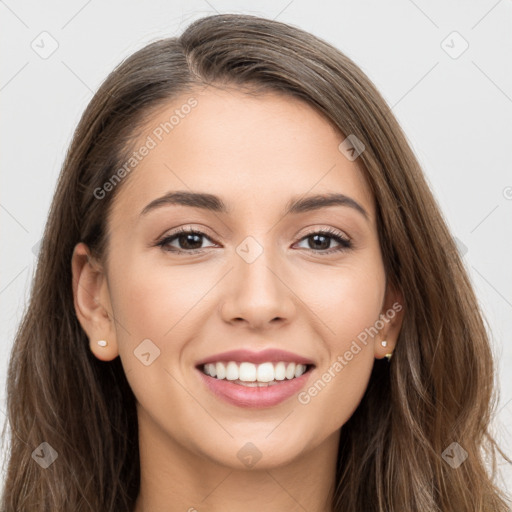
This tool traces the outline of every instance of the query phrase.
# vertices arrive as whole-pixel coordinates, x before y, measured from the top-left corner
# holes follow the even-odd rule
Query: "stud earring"
[[[387,359],[389,363],[392,356],[392,352],[385,355],[385,356]],[[386,342],[388,341],[385,340],[381,341],[381,345],[384,347],[386,347],[388,343]]]
[[[104,347],[108,345],[106,344],[108,344],[106,340],[99,340],[97,343],[98,345]]]

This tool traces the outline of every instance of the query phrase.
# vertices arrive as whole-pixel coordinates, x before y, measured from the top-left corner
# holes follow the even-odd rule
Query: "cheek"
[[[159,344],[172,337],[176,338],[181,326],[187,323],[180,320],[193,310],[199,312],[201,303],[208,291],[215,282],[210,268],[205,265],[184,265],[159,263],[155,264],[154,259],[146,257],[137,257],[130,259],[126,258],[122,265],[113,271],[113,297],[114,313],[127,330],[121,330],[120,335],[125,336],[127,331],[131,333],[134,340],[148,338],[153,339]]]
[[[365,264],[361,261],[356,264],[347,264],[322,275],[317,274],[314,280],[309,280],[304,289],[306,301],[314,312],[318,314],[323,324],[323,338],[327,341],[332,357],[343,351],[348,344],[367,329],[373,326],[378,319],[381,312],[385,291],[385,276],[383,268],[377,259]]]
[[[310,385],[297,396],[300,410],[304,416],[311,419],[313,430],[320,428],[318,418],[321,418],[321,429],[326,432],[334,432],[345,424],[350,418],[359,405],[368,385],[374,361],[372,348],[363,345],[359,348],[347,351],[351,354],[349,361],[346,355],[346,351],[323,367],[317,369],[315,377],[310,381]]]
[[[112,271],[112,290],[114,313],[116,320],[116,331],[120,357],[128,380],[138,402],[155,413],[165,404],[184,404],[190,408],[189,396],[178,383],[183,381],[183,375],[177,362],[197,323],[195,319],[207,305],[205,296],[216,280],[209,269],[202,269],[200,265],[167,265],[161,262],[157,265],[149,258],[140,257],[125,257],[122,263]],[[146,367],[143,354],[148,354]],[[164,423],[166,413],[162,411]]]
[[[319,312],[323,324],[321,336],[325,344],[327,358],[322,358],[321,365],[316,370],[316,375],[309,386],[298,397],[298,402],[311,418],[324,417],[324,427],[329,431],[334,431],[347,421],[360,403],[368,384],[374,362],[374,346],[377,327],[385,290],[385,276],[383,268],[377,261],[370,265],[346,267],[337,272],[331,274],[329,282],[325,281],[322,288],[316,288],[315,301]],[[323,295],[317,290],[324,289]],[[316,283],[321,285],[322,281]]]
[[[323,418],[322,424],[325,431],[330,432],[340,428],[352,415],[361,401],[368,384],[374,362],[375,324],[379,318],[382,295],[375,290],[379,288],[376,279],[355,279],[353,274],[350,278],[339,278],[338,294],[333,301],[328,303],[328,311],[323,312],[329,329],[325,328],[322,336],[326,349],[320,365],[315,369],[315,375],[309,386],[298,395],[298,401],[305,414],[311,418]]]

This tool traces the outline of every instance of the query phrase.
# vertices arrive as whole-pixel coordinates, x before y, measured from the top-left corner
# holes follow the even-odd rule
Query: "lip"
[[[299,393],[301,389],[305,387],[307,382],[314,370],[314,367],[308,367],[307,371],[299,377],[288,380],[279,381],[279,383],[271,386],[261,387],[248,387],[234,383],[225,379],[220,380],[205,374],[200,369],[196,369],[202,381],[215,396],[235,406],[246,408],[266,408],[278,405],[293,396]]]
[[[235,361],[236,362],[250,362],[256,364],[267,362],[292,362],[301,364],[314,366],[315,364],[312,360],[294,353],[278,349],[267,349],[257,352],[252,351],[245,349],[239,349],[220,353],[213,355],[200,361],[196,364],[196,367],[200,367],[205,364],[210,363]]]

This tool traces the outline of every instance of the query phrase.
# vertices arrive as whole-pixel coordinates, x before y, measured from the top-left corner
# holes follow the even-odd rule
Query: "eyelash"
[[[352,242],[349,240],[341,236],[331,228],[323,230],[315,231],[304,236],[299,241],[306,239],[315,235],[323,235],[333,239],[342,245],[336,249],[321,250],[307,249],[320,255],[326,255],[346,251],[352,248]],[[187,228],[180,228],[179,230],[170,235],[166,236],[157,242],[155,245],[160,247],[167,252],[178,253],[196,254],[204,252],[204,249],[195,249],[187,250],[174,248],[170,249],[166,248],[165,246],[182,234],[190,234],[199,235],[212,241],[205,233]]]

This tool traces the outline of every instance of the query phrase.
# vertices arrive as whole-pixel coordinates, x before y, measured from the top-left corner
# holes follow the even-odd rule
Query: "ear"
[[[87,245],[81,242],[75,246],[72,257],[72,275],[74,306],[77,317],[89,340],[90,349],[99,360],[110,361],[119,355],[114,322],[107,279],[103,269],[91,256]],[[104,347],[98,345],[98,340],[106,340],[108,344]]]
[[[393,352],[402,326],[405,309],[403,297],[402,293],[395,288],[388,284],[386,288],[386,292],[380,317],[380,321],[385,325],[379,330],[379,334],[375,339],[375,345],[374,349],[376,358],[380,359]],[[386,347],[382,346],[384,339],[387,343]]]

